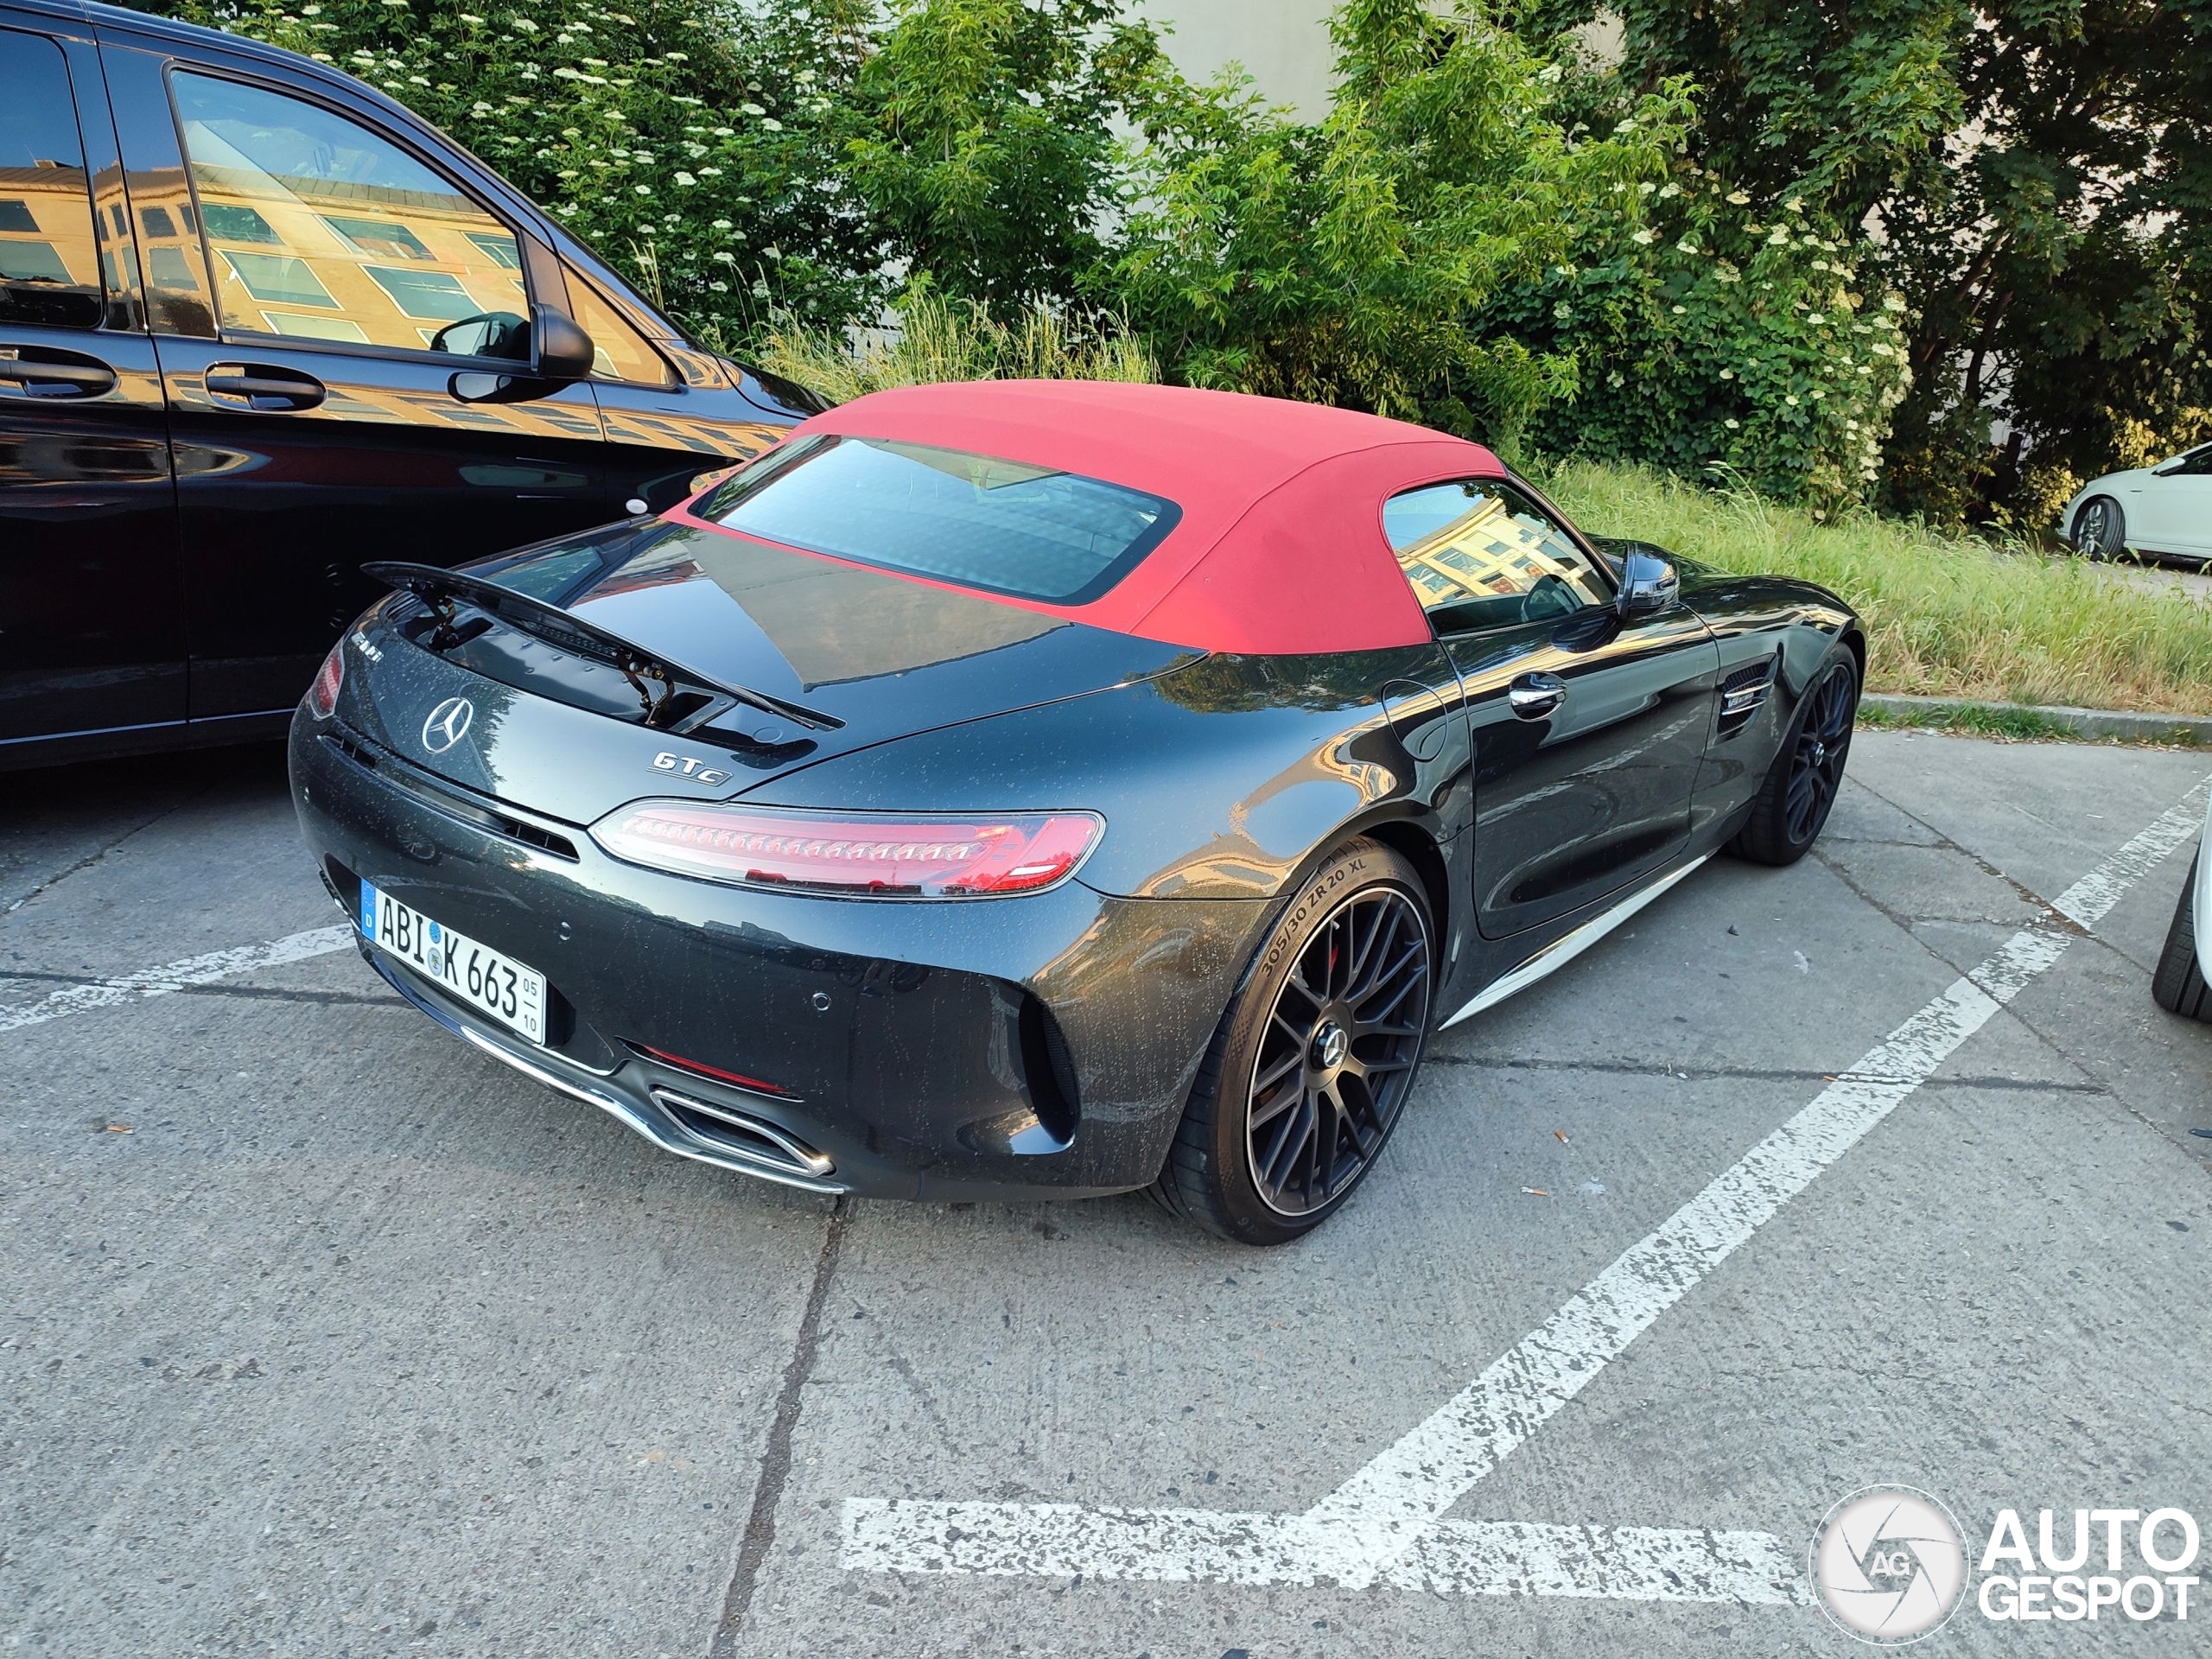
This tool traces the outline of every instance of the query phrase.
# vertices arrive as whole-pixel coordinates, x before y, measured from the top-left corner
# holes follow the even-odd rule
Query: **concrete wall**
[[[1241,62],[1262,93],[1273,101],[1292,105],[1300,116],[1317,119],[1325,113],[1332,76],[1332,52],[1325,23],[1337,0],[1130,0],[1130,9],[1170,31],[1165,40],[1170,56],[1186,76],[1197,80],[1210,79],[1230,61]],[[1600,62],[1618,62],[1622,52],[1622,27],[1618,17],[1602,10],[1597,19],[1578,31],[1585,48]]]
[[[1302,117],[1317,118],[1325,112],[1331,75],[1332,50],[1324,23],[1335,0],[1133,0],[1132,10],[1170,30],[1165,40],[1170,56],[1188,78],[1211,79],[1227,62],[1239,61],[1268,99],[1293,105]]]

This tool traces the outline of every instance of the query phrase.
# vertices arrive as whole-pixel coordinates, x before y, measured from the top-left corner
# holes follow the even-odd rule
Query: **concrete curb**
[[[1935,726],[1946,723],[1940,717],[1947,710],[1969,710],[1995,715],[2031,715],[2083,737],[2212,747],[2212,717],[2091,709],[2058,706],[2021,705],[1963,699],[1867,693],[1862,704],[1899,720],[1923,720]]]

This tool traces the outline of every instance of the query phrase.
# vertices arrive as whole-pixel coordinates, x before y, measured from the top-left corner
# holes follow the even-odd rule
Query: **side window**
[[[0,321],[45,327],[92,328],[100,322],[104,304],[100,257],[66,60],[59,46],[45,38],[0,29]]]
[[[1611,593],[1588,560],[1557,522],[1513,486],[1494,480],[1471,480],[1413,490],[1389,499],[1383,511],[1385,533],[1405,575],[1439,633],[1451,633],[1567,615],[1587,606],[1610,604]]]
[[[636,330],[580,276],[572,272],[569,278],[569,297],[575,321],[591,339],[596,349],[591,377],[595,379],[660,386],[671,385],[671,373],[665,361]]]
[[[172,82],[225,331],[339,340],[397,350],[513,358],[529,353],[529,304],[515,236],[450,182],[385,139],[330,111],[271,92],[198,74],[176,73]]]
[[[2207,445],[2187,455],[2183,464],[2175,469],[2177,475],[2212,475],[2212,445]]]

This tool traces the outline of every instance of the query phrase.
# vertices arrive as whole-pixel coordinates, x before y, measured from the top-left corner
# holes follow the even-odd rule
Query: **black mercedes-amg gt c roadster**
[[[877,393],[816,416],[679,507],[452,570],[404,562],[369,567],[392,588],[332,651],[293,723],[290,767],[304,834],[367,959],[407,1000],[471,1044],[683,1156],[817,1192],[924,1198],[1094,1194],[1149,1187],[1173,1210],[1232,1240],[1275,1244],[1317,1227],[1370,1173],[1408,1102],[1430,1033],[1493,1005],[1575,955],[1721,849],[1779,866],[1819,835],[1841,779],[1864,668],[1864,632],[1841,601],[1798,580],[1719,575],[1644,544],[1591,540],[1478,445],[1328,407],[1157,386],[994,382]]]

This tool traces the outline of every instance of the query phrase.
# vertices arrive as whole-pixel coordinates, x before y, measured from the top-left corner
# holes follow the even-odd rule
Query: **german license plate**
[[[410,965],[457,999],[542,1046],[544,1042],[546,988],[543,974],[433,919],[364,881],[358,919],[364,934],[375,946]]]

